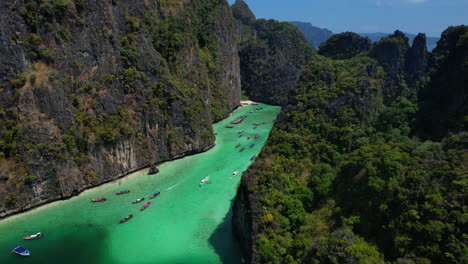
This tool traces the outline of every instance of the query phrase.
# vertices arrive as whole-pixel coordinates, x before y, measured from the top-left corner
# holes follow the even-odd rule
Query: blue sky
[[[275,19],[282,21],[298,21],[309,22],[318,27],[325,27],[336,33],[346,31],[351,31],[359,33],[382,32],[392,32],[397,29],[411,33],[423,32],[430,36],[439,36],[442,31],[451,25],[468,24],[468,0],[245,0],[255,14],[257,18]],[[236,0],[227,0],[231,5]]]

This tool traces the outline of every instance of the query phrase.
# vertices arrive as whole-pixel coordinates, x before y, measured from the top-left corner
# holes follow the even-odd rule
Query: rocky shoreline
[[[103,182],[97,185],[93,185],[85,186],[81,189],[71,195],[67,196],[57,196],[53,198],[55,199],[42,200],[42,202],[33,204],[33,203],[29,204],[24,207],[18,208],[0,213],[0,221],[12,216],[18,215],[50,204],[58,201],[67,200],[80,195],[85,192],[101,186],[106,184],[113,183],[131,175],[132,174],[145,169],[149,168],[152,164],[147,164],[147,165],[124,172],[118,175],[114,178]],[[176,156],[171,159],[163,160],[153,166],[158,166],[164,163],[184,158],[190,156],[199,154],[207,151],[213,148],[215,145],[214,143],[198,151],[188,151]]]

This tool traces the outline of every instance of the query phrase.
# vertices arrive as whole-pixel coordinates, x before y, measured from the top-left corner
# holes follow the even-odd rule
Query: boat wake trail
[[[168,191],[176,187],[177,185],[177,184],[170,187],[167,189],[165,190]]]

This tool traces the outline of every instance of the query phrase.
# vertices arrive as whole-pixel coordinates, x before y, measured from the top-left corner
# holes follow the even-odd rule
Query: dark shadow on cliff
[[[227,264],[238,264],[242,263],[241,261],[242,255],[239,243],[235,237],[233,233],[232,226],[232,211],[234,200],[232,198],[229,212],[227,213],[222,222],[215,230],[209,239],[210,245],[214,248],[216,252],[220,257],[222,263]]]

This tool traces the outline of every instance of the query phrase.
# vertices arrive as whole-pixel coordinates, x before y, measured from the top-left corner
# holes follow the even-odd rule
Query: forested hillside
[[[465,44],[468,28],[461,26],[448,29],[434,54],[438,63],[426,69],[425,47],[416,52],[421,43],[417,40],[411,48],[406,37],[398,32],[376,44],[369,53],[344,60],[334,60],[316,55],[306,68],[288,103],[283,109],[260,157],[243,177],[234,208],[234,222],[249,263],[466,263],[468,259],[467,245],[468,143],[468,131],[459,125],[457,130],[444,134],[441,140],[433,141],[418,137],[421,111],[453,112],[454,107],[448,98],[456,98],[466,107],[466,65],[468,61]],[[423,94],[447,94],[443,105],[434,108],[426,101],[439,102],[445,99],[430,97],[418,98],[418,90]],[[457,116],[467,117],[467,107],[456,110]],[[247,216],[239,218],[241,212],[247,212]],[[448,60],[453,60],[448,70]]]

